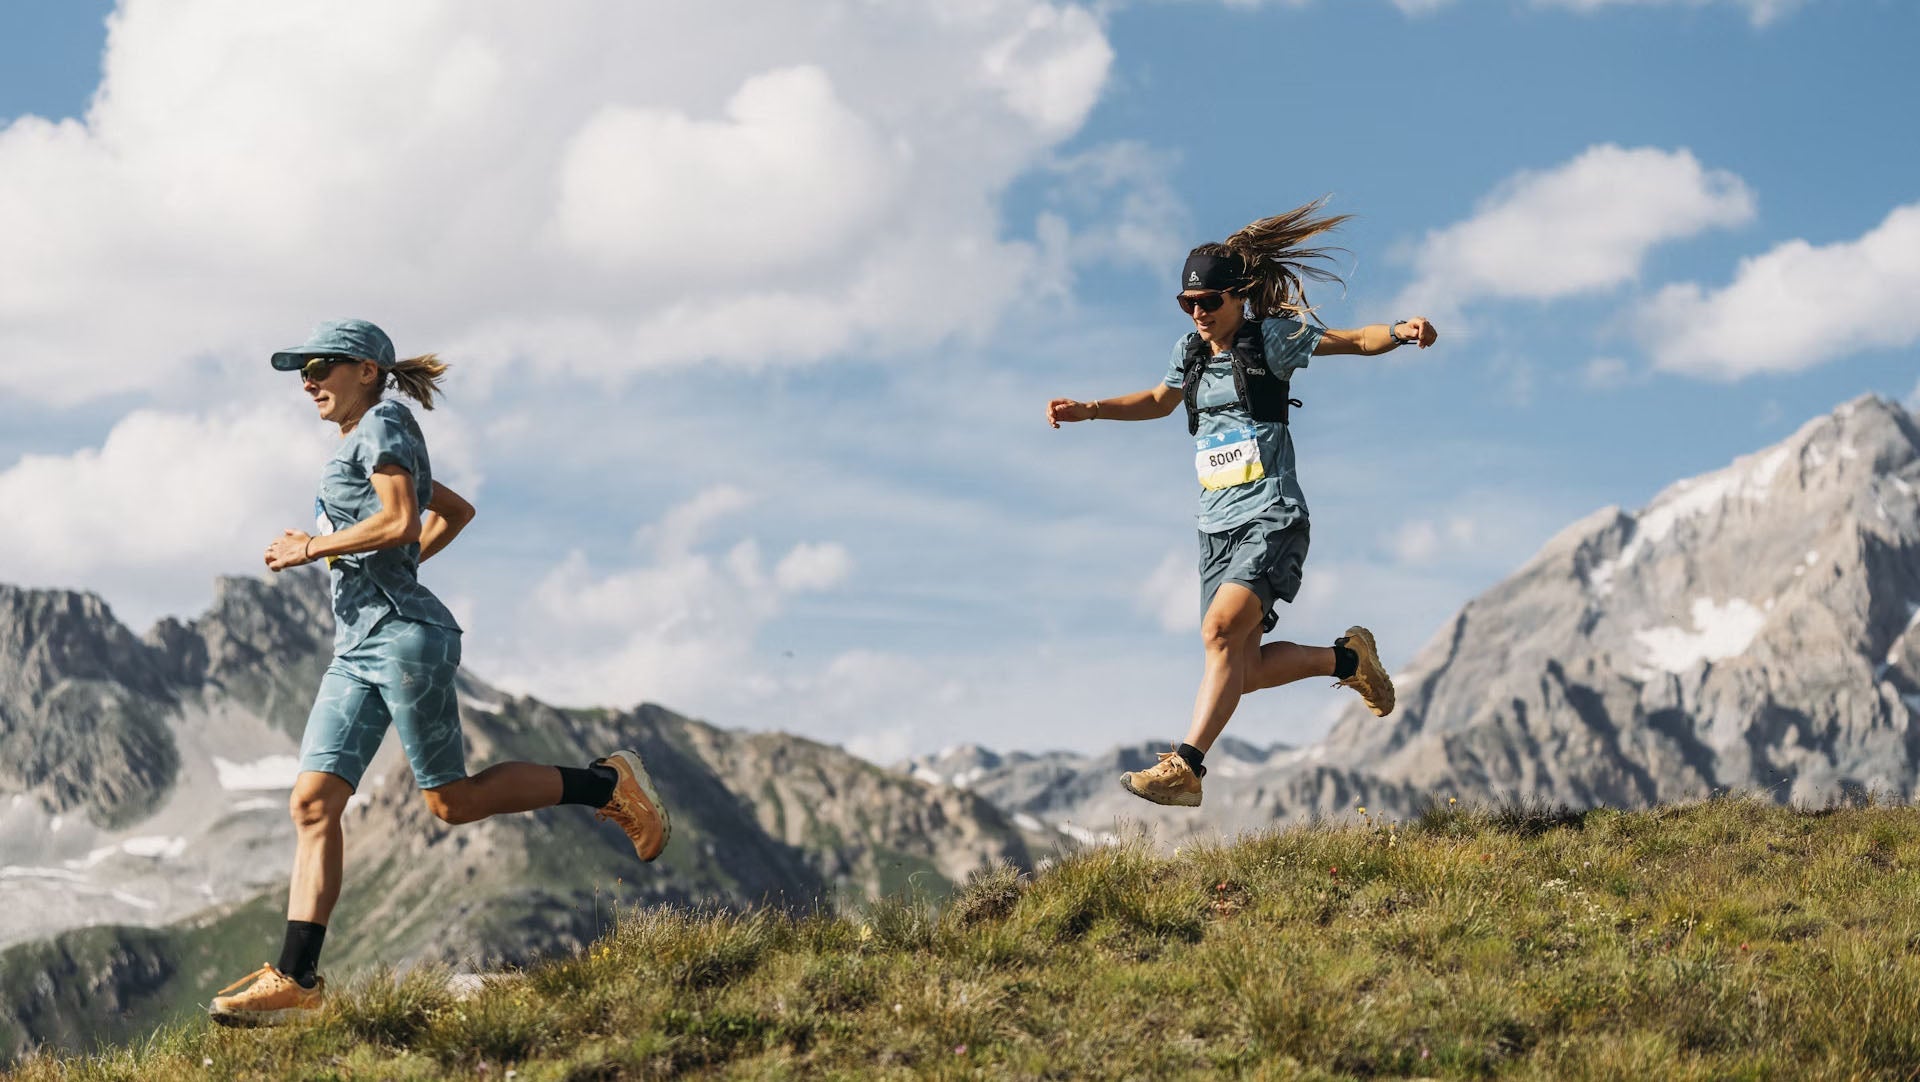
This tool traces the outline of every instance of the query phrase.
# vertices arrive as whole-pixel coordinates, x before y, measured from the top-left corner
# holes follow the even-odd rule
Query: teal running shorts
[[[358,644],[335,657],[323,677],[303,735],[300,770],[334,773],[356,789],[390,725],[397,730],[420,790],[436,788],[465,777],[464,744],[459,719],[455,680],[461,656],[461,633],[454,629],[400,619],[388,614]]]

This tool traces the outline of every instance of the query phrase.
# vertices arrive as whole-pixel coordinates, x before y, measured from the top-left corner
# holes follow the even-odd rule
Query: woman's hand
[[[292,529],[286,529],[282,536],[270,544],[265,553],[265,563],[272,570],[276,572],[313,562],[307,551],[311,538],[307,533]]]
[[[1431,323],[1424,317],[1418,317],[1401,322],[1398,328],[1402,333],[1402,337],[1414,340],[1420,348],[1424,349],[1432,345],[1437,339],[1437,332]]]
[[[1077,422],[1089,420],[1094,416],[1094,410],[1091,404],[1070,399],[1060,398],[1049,401],[1047,405],[1047,421],[1056,430],[1062,422]]]

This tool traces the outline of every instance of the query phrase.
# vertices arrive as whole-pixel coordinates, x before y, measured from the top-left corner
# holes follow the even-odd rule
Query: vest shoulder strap
[[[1290,419],[1290,407],[1302,404],[1290,396],[1290,382],[1275,375],[1267,365],[1262,324],[1256,320],[1247,320],[1242,325],[1230,354],[1236,393],[1236,402],[1214,407],[1201,407],[1198,403],[1199,384],[1210,357],[1204,342],[1198,332],[1189,332],[1184,341],[1182,380],[1190,434],[1196,434],[1201,415],[1240,407],[1256,420],[1288,424]]]

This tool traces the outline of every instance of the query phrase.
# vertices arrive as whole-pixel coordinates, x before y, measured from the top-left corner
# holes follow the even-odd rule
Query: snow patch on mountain
[[[250,791],[291,789],[300,771],[298,757],[289,755],[271,755],[244,763],[236,763],[217,756],[212,758],[221,788],[231,791]]]
[[[187,841],[184,837],[148,836],[125,839],[119,845],[119,849],[130,855],[152,859],[170,859],[179,857],[187,848]]]
[[[1657,670],[1675,674],[1687,672],[1702,661],[1718,661],[1744,653],[1765,624],[1766,613],[1743,599],[1735,598],[1722,605],[1710,599],[1700,598],[1692,603],[1692,628],[1669,626],[1639,630],[1633,637],[1642,648],[1644,660]]]
[[[1619,568],[1632,564],[1648,550],[1668,537],[1679,524],[1724,506],[1730,499],[1764,504],[1779,473],[1789,459],[1792,447],[1786,444],[1756,456],[1747,456],[1719,472],[1677,482],[1661,492],[1635,520],[1632,537],[1615,558],[1596,566],[1587,577],[1594,592],[1603,596],[1609,593]]]

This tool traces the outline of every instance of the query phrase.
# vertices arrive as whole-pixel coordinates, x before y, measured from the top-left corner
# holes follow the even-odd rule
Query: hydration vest
[[[1190,434],[1197,434],[1201,415],[1222,412],[1236,408],[1244,409],[1255,421],[1288,423],[1290,406],[1304,406],[1300,400],[1290,398],[1290,381],[1278,377],[1267,367],[1261,321],[1249,319],[1243,322],[1229,353],[1236,392],[1236,401],[1217,406],[1203,407],[1198,405],[1200,378],[1211,358],[1205,342],[1197,332],[1190,332],[1185,339],[1182,381]]]

